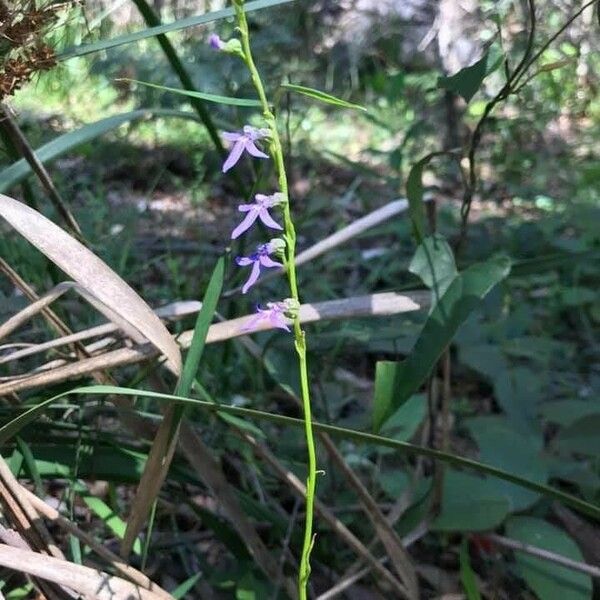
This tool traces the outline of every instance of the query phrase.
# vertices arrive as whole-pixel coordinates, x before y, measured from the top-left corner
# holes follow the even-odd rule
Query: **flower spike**
[[[247,213],[245,218],[233,231],[231,235],[231,239],[235,239],[250,228],[258,218],[266,226],[272,229],[283,230],[283,228],[273,219],[269,213],[269,209],[280,204],[285,201],[284,195],[280,193],[276,193],[272,195],[255,194],[255,203],[251,204],[243,204],[238,206],[238,211]]]
[[[223,174],[231,169],[240,159],[244,151],[253,156],[259,158],[269,158],[268,155],[261,151],[255,142],[262,139],[269,137],[270,131],[264,128],[257,128],[246,125],[241,132],[223,132],[223,138],[232,144],[230,153],[222,167]]]

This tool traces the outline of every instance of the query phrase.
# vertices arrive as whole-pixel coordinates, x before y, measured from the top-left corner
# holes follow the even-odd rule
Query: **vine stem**
[[[250,45],[249,29],[244,9],[244,0],[233,0],[242,46],[243,57],[260,100],[264,118],[271,134],[270,152],[276,167],[280,193],[284,195],[283,211],[284,215],[285,261],[291,297],[299,305],[299,296],[295,261],[296,247],[296,234],[290,208],[288,183],[281,140],[278,132],[276,118],[270,107],[260,75],[254,61]],[[300,600],[307,600],[307,586],[310,575],[310,556],[314,542],[313,531],[313,519],[317,472],[316,451],[312,421],[305,332],[302,330],[299,317],[296,311],[293,320],[295,346],[299,362],[300,381],[308,459],[308,473],[307,478],[305,531],[299,572],[298,589]]]

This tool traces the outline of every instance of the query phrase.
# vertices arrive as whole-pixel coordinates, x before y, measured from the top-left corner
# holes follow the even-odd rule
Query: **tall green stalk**
[[[249,30],[244,8],[244,0],[233,0],[242,46],[242,57],[249,71],[262,106],[263,116],[270,133],[270,152],[276,168],[280,192],[284,195],[283,211],[284,215],[285,262],[291,297],[299,305],[299,297],[295,261],[296,243],[296,234],[290,208],[288,183],[281,140],[278,132],[276,119],[269,104],[262,81],[251,52]],[[307,599],[307,585],[310,574],[310,556],[313,544],[313,519],[317,472],[316,453],[312,422],[305,333],[301,327],[299,316],[296,311],[293,318],[293,328],[295,340],[295,346],[299,362],[301,390],[308,458],[308,471],[306,491],[306,508],[305,529],[298,584],[300,600]]]

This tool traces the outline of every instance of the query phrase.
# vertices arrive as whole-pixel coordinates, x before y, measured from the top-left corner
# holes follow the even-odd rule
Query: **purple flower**
[[[226,44],[221,39],[218,35],[214,33],[210,35],[209,40],[209,46],[214,49],[217,50],[222,50],[225,48]]]
[[[278,230],[284,229],[273,219],[269,213],[269,209],[285,201],[285,196],[281,193],[276,193],[272,195],[255,194],[255,203],[251,204],[243,204],[238,206],[238,211],[248,213],[243,220],[234,230],[231,235],[231,239],[236,239],[253,225],[257,218],[261,220],[263,224],[270,228]]]
[[[261,266],[266,268],[279,267],[283,267],[283,264],[271,259],[270,255],[279,250],[284,246],[283,240],[275,239],[265,244],[260,244],[257,248],[256,252],[247,257],[236,257],[236,263],[240,266],[247,266],[252,265],[252,269],[249,277],[242,289],[242,293],[246,294],[249,289],[257,280],[260,274]]]
[[[268,158],[268,155],[263,152],[256,146],[255,141],[268,137],[270,133],[268,129],[262,128],[261,129],[246,125],[241,132],[223,132],[223,138],[232,144],[231,151],[224,164],[222,170],[224,174],[230,169],[239,161],[244,150],[245,150],[251,155],[258,158]]]
[[[258,324],[266,321],[272,327],[282,329],[290,333],[290,330],[286,321],[285,313],[287,309],[287,305],[283,302],[268,302],[265,309],[264,309],[257,305],[257,313],[253,319],[249,321],[247,325],[243,327],[243,331],[249,331],[255,329]]]

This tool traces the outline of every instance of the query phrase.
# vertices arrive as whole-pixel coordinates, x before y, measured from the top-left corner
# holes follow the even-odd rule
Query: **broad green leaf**
[[[479,89],[488,71],[487,67],[488,53],[486,52],[481,59],[472,65],[462,69],[452,76],[438,78],[438,87],[446,89],[458,94],[468,103]]]
[[[489,465],[463,457],[361,431],[314,422],[314,429],[329,434],[367,444],[392,448],[400,452],[424,456],[458,467],[467,468],[511,482],[560,501],[596,519],[600,519],[600,507],[554,488],[531,481]],[[0,446],[13,436],[20,430],[40,416],[56,402],[71,395],[118,395],[146,397],[169,402],[177,401],[215,412],[226,412],[243,417],[269,421],[283,425],[304,429],[304,420],[278,414],[235,406],[217,405],[212,402],[142,390],[106,385],[97,385],[77,388],[61,393],[30,408],[14,419],[0,427]]]
[[[344,108],[366,111],[367,109],[363,106],[346,101],[324,92],[308,87],[286,83],[281,85],[281,87],[289,91],[295,92],[300,94],[320,101],[329,104]]]
[[[563,400],[544,403],[538,408],[538,412],[543,418],[552,423],[567,427],[573,424],[580,419],[594,415],[600,415],[600,402],[591,400]]]
[[[589,576],[556,564],[515,550],[515,558],[520,574],[529,586],[540,600],[592,600],[592,581]],[[575,542],[563,531],[541,519],[530,517],[521,516],[510,518],[506,524],[506,535],[521,542],[539,547],[579,562],[584,562],[582,554]]]
[[[380,377],[380,388],[376,383],[373,419],[375,430],[379,430],[383,424],[424,382],[444,350],[452,340],[458,328],[494,286],[509,274],[511,262],[505,258],[497,258],[472,266],[455,278],[428,318],[409,356],[402,363],[384,362],[383,366],[377,365],[378,372],[383,373]]]
[[[193,91],[180,88],[174,88],[137,80],[123,78],[118,81],[127,81],[156,89],[203,100],[226,105],[250,107],[256,107],[261,106],[260,101],[253,99],[236,98],[206,93],[197,91]]]
[[[479,592],[476,576],[471,565],[469,553],[469,546],[467,538],[463,538],[460,549],[459,559],[460,561],[460,579],[467,598],[467,600],[481,600],[481,596]]]
[[[433,522],[431,528],[438,531],[481,531],[494,529],[504,521],[511,511],[508,500],[504,497],[497,495],[491,480],[450,469],[444,473],[442,503],[440,512]]]
[[[544,461],[541,455],[542,447],[542,438],[531,435],[524,435],[515,430],[511,422],[504,418],[484,417],[469,419],[466,424],[471,436],[475,439],[480,451],[480,460],[506,470],[526,478],[544,484],[548,479],[548,466]],[[507,482],[497,480],[490,482],[498,497],[505,497],[508,501],[512,512],[525,510],[539,499],[539,494],[526,490]]]
[[[496,400],[516,428],[523,433],[535,432],[539,427],[536,417],[537,405],[542,397],[542,391],[541,378],[539,373],[522,366],[509,369],[497,377],[494,383],[494,392]]]
[[[35,151],[37,158],[44,164],[59,157],[88,142],[92,141],[124,124],[146,119],[161,117],[169,117],[180,118],[197,121],[198,117],[194,113],[160,109],[141,109],[108,117],[82,127],[74,131],[64,134],[45,144]],[[25,159],[21,159],[0,172],[0,193],[6,192],[10,188],[19,183],[31,173],[31,167]]]
[[[235,13],[233,8],[228,8],[176,21],[171,23],[145,29],[141,31],[116,37],[111,39],[69,48],[58,56],[58,60],[62,61],[71,58],[110,49],[116,47],[163,34],[220,20],[233,16]],[[258,0],[245,4],[244,9],[246,13],[272,7],[292,1],[290,0]]]
[[[436,234],[424,239],[417,249],[409,266],[409,271],[419,277],[423,282],[425,286],[432,290],[432,310],[446,291],[453,280],[458,274],[452,250],[443,236]]]
[[[593,457],[600,457],[600,414],[594,414],[579,419],[569,426],[561,430],[552,444],[561,452],[581,454]]]
[[[403,406],[387,421],[382,429],[382,434],[388,437],[402,441],[409,441],[415,434],[427,414],[427,400],[423,394],[415,394],[405,402]]]

